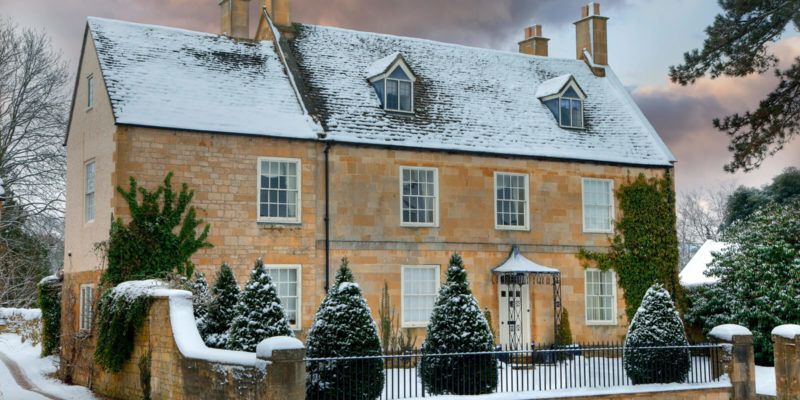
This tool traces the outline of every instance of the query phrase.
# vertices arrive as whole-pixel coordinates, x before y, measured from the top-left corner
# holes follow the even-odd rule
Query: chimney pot
[[[225,35],[238,38],[249,38],[249,0],[222,0],[219,4],[221,8],[221,32]]]
[[[519,43],[519,49],[520,53],[541,56],[548,56],[548,43],[549,39],[542,37],[542,26],[537,24],[524,28],[524,40]]]
[[[607,36],[607,22],[608,18],[600,15],[599,8],[599,3],[593,2],[581,7],[582,18],[575,23],[576,29],[576,55],[577,59],[584,59],[583,49],[587,49],[592,58],[595,65],[608,65]],[[596,68],[595,74],[604,73],[601,68]]]

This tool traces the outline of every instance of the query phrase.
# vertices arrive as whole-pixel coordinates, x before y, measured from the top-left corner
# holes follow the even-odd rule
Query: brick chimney
[[[221,8],[221,33],[231,37],[240,38],[249,38],[249,0],[222,0],[219,4]]]
[[[581,7],[582,16],[580,20],[574,23],[576,27],[576,55],[577,59],[584,59],[583,53],[583,49],[587,50],[591,56],[595,65],[608,65],[607,38],[607,22],[608,18],[600,15],[600,4],[593,2]]]
[[[525,35],[524,40],[519,42],[519,52],[526,54],[540,56],[548,56],[548,42],[550,39],[542,36],[542,25],[533,25],[524,29]]]

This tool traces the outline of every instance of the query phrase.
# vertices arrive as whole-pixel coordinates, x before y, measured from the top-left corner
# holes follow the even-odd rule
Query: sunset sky
[[[711,119],[753,108],[777,84],[773,74],[740,78],[703,79],[691,87],[681,87],[670,83],[666,75],[669,66],[682,62],[682,52],[701,46],[705,36],[703,30],[720,10],[715,1],[685,0],[623,1],[600,1],[602,14],[609,17],[609,63],[615,71],[678,160],[675,173],[679,193],[733,182],[750,186],[761,186],[787,166],[800,166],[800,139],[796,139],[753,173],[726,174],[721,167],[730,160],[727,136],[713,128]],[[586,1],[566,0],[411,0],[393,1],[371,0],[293,0],[292,19],[299,22],[424,38],[472,46],[517,51],[517,42],[523,38],[523,27],[542,23],[544,36],[551,38],[549,48],[551,57],[571,58],[575,56],[575,29],[572,23],[580,18],[580,7]],[[219,8],[216,0],[0,0],[0,17],[13,19],[21,25],[45,30],[70,64],[71,71],[76,71],[86,16],[95,16],[219,33]],[[791,26],[774,48],[783,68],[800,55],[800,34]],[[252,15],[254,21],[258,0],[252,0]]]

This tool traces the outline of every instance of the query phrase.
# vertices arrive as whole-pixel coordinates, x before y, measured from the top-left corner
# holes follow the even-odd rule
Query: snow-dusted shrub
[[[771,339],[771,330],[780,324],[800,324],[800,231],[800,202],[781,205],[771,204],[753,213],[747,220],[735,223],[724,232],[723,241],[732,244],[716,254],[707,274],[720,279],[717,283],[696,290],[691,296],[692,304],[686,315],[687,322],[703,324],[704,334],[715,326],[728,323],[745,326],[753,332],[755,358],[758,365],[773,365],[773,345]]]
[[[446,281],[439,291],[439,295],[434,306],[427,329],[427,335],[423,344],[423,353],[432,354],[491,351],[494,346],[494,340],[488,323],[469,287],[462,259],[457,253],[451,257]],[[427,391],[433,394],[475,394],[490,393],[497,387],[497,374],[496,357],[492,354],[485,355],[425,357],[422,367],[422,377]]]
[[[198,330],[205,342],[207,346],[215,348],[224,348],[227,343],[227,333],[232,323],[234,316],[234,309],[237,303],[240,291],[231,268],[226,264],[222,264],[212,291],[213,299],[209,305],[204,319],[198,321]]]
[[[254,352],[258,343],[267,338],[277,336],[295,336],[288,324],[284,309],[279,300],[276,288],[267,272],[267,271],[260,257],[256,262],[250,278],[247,282],[234,309],[234,318],[228,334],[226,348],[233,350],[240,350]]]
[[[43,278],[38,285],[38,304],[42,312],[42,357],[47,356],[57,352],[59,346],[60,338],[61,298],[61,290],[62,286],[59,280],[54,276]]]
[[[381,354],[381,346],[376,324],[371,316],[370,310],[348,266],[347,258],[343,258],[341,265],[334,282],[322,302],[316,314],[306,342],[307,356],[312,358],[326,357],[377,356]],[[379,358],[369,360],[312,362],[307,364],[307,397],[313,399],[376,399],[380,394],[384,383],[383,361]]]
[[[204,323],[203,321],[208,313],[208,308],[213,298],[206,279],[203,273],[199,272],[195,272],[193,280],[186,283],[186,289],[192,292],[192,300],[195,320],[198,326]]]
[[[688,341],[685,333],[684,326],[668,292],[661,284],[654,284],[647,291],[629,327],[625,342],[624,359],[624,367],[633,384],[682,382],[686,379],[690,366],[690,354],[688,349],[684,348],[658,349],[645,349],[641,347],[672,346],[688,346]]]

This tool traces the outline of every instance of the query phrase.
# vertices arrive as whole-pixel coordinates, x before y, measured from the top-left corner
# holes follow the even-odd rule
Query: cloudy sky
[[[669,82],[666,76],[669,66],[682,62],[682,52],[701,46],[704,36],[703,30],[720,10],[715,0],[601,0],[601,13],[609,17],[609,62],[678,160],[676,172],[679,193],[733,182],[750,186],[761,186],[787,166],[800,166],[800,140],[796,140],[762,165],[759,170],[749,173],[728,174],[721,169],[730,159],[727,136],[713,129],[711,119],[753,108],[777,83],[772,74],[735,79],[702,80],[690,87],[680,87]],[[294,0],[292,20],[299,22],[418,37],[481,47],[515,51],[525,26],[542,23],[545,36],[550,38],[550,56],[570,58],[575,56],[574,20],[579,19],[582,0]],[[43,29],[52,36],[54,46],[62,50],[72,69],[76,69],[86,17],[95,16],[212,32],[219,32],[219,9],[215,0],[0,0],[0,17],[10,17],[23,26]],[[773,48],[785,67],[795,57],[800,56],[800,34],[791,27]],[[251,0],[254,19],[258,1]]]

